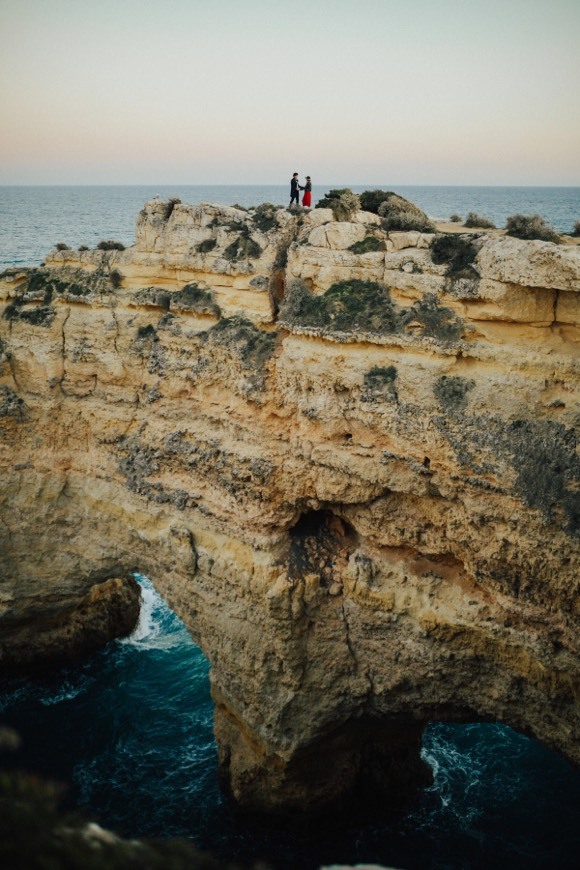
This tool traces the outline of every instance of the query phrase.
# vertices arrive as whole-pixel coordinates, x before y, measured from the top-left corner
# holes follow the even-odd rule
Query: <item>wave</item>
[[[133,631],[128,637],[118,640],[118,644],[137,648],[141,650],[171,650],[185,643],[192,643],[184,625],[172,611],[148,578],[139,574],[135,576],[141,587],[141,605],[138,623]]]
[[[76,685],[68,681],[64,681],[55,693],[39,698],[40,703],[45,706],[49,706],[74,699],[83,693],[86,689],[86,683],[79,681]]]

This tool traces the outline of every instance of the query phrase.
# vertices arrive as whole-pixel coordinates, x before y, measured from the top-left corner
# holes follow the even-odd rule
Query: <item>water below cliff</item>
[[[66,669],[43,681],[13,681],[0,687],[0,720],[19,730],[24,746],[13,763],[71,784],[72,797],[103,824],[129,836],[185,836],[222,857],[244,860],[263,856],[276,868],[315,868],[322,863],[375,862],[403,868],[573,868],[580,850],[580,773],[541,745],[500,725],[430,725],[425,735],[422,754],[434,771],[434,785],[426,790],[417,809],[396,821],[381,817],[380,807],[374,819],[309,830],[250,826],[237,820],[220,794],[217,776],[217,752],[213,737],[207,661],[182,624],[145,578],[141,578],[144,600],[139,626],[129,639],[113,643],[82,666]]]

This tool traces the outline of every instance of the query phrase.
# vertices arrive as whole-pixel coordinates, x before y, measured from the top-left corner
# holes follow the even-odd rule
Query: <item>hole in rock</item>
[[[336,515],[329,509],[306,512],[300,516],[297,522],[289,531],[290,544],[289,563],[289,576],[293,579],[298,579],[307,574],[319,575],[323,582],[331,582],[345,567],[349,554],[357,544],[358,536],[353,527],[345,520]]]
[[[334,536],[340,539],[347,538],[353,541],[357,536],[352,525],[329,510],[325,509],[309,511],[302,514],[289,532],[291,539],[300,539],[313,536]]]
[[[137,577],[142,589],[142,604],[138,623],[130,636],[111,642],[90,658],[34,679],[7,680],[0,683],[0,711],[2,723],[10,726],[21,736],[21,749],[15,753],[0,755],[0,765],[28,771],[68,785],[67,802],[81,807],[86,816],[127,837],[188,835],[209,849],[218,832],[208,833],[205,809],[208,804],[223,818],[216,745],[213,734],[213,707],[209,683],[209,663],[183,624],[147,578]]]
[[[23,741],[20,752],[0,754],[0,765],[27,770],[71,785],[71,801],[81,805],[87,817],[127,836],[184,837],[225,860],[251,866],[260,857],[276,870],[314,870],[324,865],[369,863],[408,868],[432,867],[435,854],[439,865],[452,868],[490,866],[486,856],[493,855],[493,866],[504,870],[516,868],[574,867],[580,844],[577,810],[580,799],[580,773],[555,753],[502,725],[432,723],[424,734],[422,755],[434,772],[434,785],[425,790],[419,806],[403,818],[351,822],[348,817],[324,830],[317,822],[303,833],[285,824],[277,827],[271,822],[253,826],[234,816],[220,793],[207,661],[183,625],[150,583],[141,578],[145,604],[135,633],[124,641],[115,641],[89,660],[35,680],[4,680],[0,685],[0,715],[2,723],[18,731]],[[312,511],[300,517],[295,534],[309,536],[323,528],[333,512]]]

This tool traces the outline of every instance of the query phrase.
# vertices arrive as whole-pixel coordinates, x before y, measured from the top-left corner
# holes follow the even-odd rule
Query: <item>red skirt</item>
[[[310,207],[311,205],[311,192],[309,191],[305,191],[303,195],[302,204],[305,207]]]

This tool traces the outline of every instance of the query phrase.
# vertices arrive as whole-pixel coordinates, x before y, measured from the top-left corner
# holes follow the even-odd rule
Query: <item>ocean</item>
[[[74,248],[83,245],[93,247],[104,239],[116,239],[127,246],[134,243],[134,228],[136,216],[145,202],[156,196],[167,198],[175,196],[187,203],[211,202],[216,204],[252,206],[265,202],[289,205],[289,184],[269,186],[90,186],[0,187],[0,268],[15,265],[38,265],[56,243],[63,242]],[[351,186],[355,192],[377,188],[390,189],[417,204],[433,218],[448,218],[455,212],[464,218],[470,210],[492,219],[499,228],[504,225],[507,217],[514,214],[539,214],[561,232],[569,232],[580,217],[580,188],[530,187],[479,187],[391,186],[379,183],[375,185]],[[312,188],[314,205],[330,187],[345,187],[345,183]]]
[[[186,630],[146,578],[140,577],[144,601],[138,626],[130,638],[114,642],[87,661],[38,680],[11,680],[0,683],[0,722],[18,730],[24,745],[9,763],[69,784],[71,798],[102,824],[127,836],[186,837],[224,859],[244,861],[262,857],[276,870],[313,870],[322,864],[377,863],[409,870],[454,870],[540,868],[576,868],[580,851],[580,772],[540,743],[499,724],[431,724],[425,732],[422,752],[434,775],[434,784],[425,790],[416,808],[395,820],[378,810],[373,818],[300,830],[285,824],[252,825],[236,816],[219,789],[207,661]],[[162,187],[0,187],[0,259],[3,266],[38,264],[55,242],[92,245],[106,237],[132,244],[135,215],[151,196],[178,196],[184,201],[250,205],[265,201],[286,203],[286,187]],[[510,213],[539,213],[559,230],[569,229],[580,216],[580,188],[399,188],[395,190],[423,207],[430,215],[438,217],[475,210],[501,224]]]
[[[13,679],[0,684],[0,720],[20,732],[24,747],[10,763],[69,784],[71,799],[104,825],[130,837],[183,836],[224,859],[265,859],[277,870],[311,870],[327,863],[378,863],[406,870],[484,868],[499,870],[576,868],[580,845],[580,772],[537,742],[498,724],[451,725],[433,722],[426,731],[422,753],[434,774],[434,785],[424,791],[418,807],[397,820],[378,812],[373,819],[300,829],[287,825],[252,825],[237,818],[219,790],[207,661],[182,624],[146,578],[141,577],[143,604],[138,626],[129,638],[113,642],[87,662],[38,680]]]

